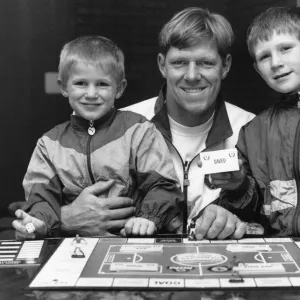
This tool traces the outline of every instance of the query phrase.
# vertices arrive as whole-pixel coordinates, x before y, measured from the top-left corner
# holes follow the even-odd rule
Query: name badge
[[[200,153],[200,159],[202,163],[202,171],[206,174],[210,174],[226,172],[235,171],[239,170],[238,157],[237,151],[236,147],[231,149],[227,149],[215,151],[205,152]]]

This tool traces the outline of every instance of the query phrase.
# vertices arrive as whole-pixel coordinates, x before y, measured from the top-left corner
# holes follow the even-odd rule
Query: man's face
[[[274,32],[272,37],[266,41],[258,41],[254,48],[255,64],[255,68],[262,77],[271,88],[281,93],[292,93],[300,91],[300,41],[296,36],[288,34]]]
[[[126,81],[122,82],[118,87],[114,77],[111,73],[111,71],[103,69],[100,65],[94,65],[80,62],[72,67],[66,86],[62,88],[62,93],[64,96],[69,98],[69,103],[76,115],[88,120],[95,120],[99,119],[109,112],[113,106],[116,99],[120,97],[126,85]]]
[[[171,47],[165,56],[159,53],[158,62],[160,70],[167,83],[167,102],[168,112],[175,121],[187,126],[196,126],[204,123],[209,119],[213,112],[215,107],[215,102],[219,92],[222,80],[226,77],[231,65],[231,57],[229,54],[223,62],[214,41],[205,40],[192,47],[183,49],[179,49]]]

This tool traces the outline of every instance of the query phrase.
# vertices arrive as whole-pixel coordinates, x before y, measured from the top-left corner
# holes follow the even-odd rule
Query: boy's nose
[[[94,98],[99,96],[98,92],[96,87],[92,85],[88,86],[86,93],[86,96],[89,97]]]
[[[185,75],[185,79],[189,81],[193,81],[200,80],[201,76],[199,67],[194,63],[192,61],[190,64],[189,62]]]
[[[273,56],[272,54],[271,60],[272,68],[276,68],[282,66],[283,64],[282,60],[280,55],[274,54]]]

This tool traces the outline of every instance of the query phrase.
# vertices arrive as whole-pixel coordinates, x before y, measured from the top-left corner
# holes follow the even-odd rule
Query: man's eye
[[[172,64],[172,65],[177,66],[182,66],[186,63],[184,61],[180,60],[175,60],[177,61],[173,61]]]
[[[207,66],[212,66],[215,64],[213,62],[209,61],[203,61],[199,63],[200,65]]]

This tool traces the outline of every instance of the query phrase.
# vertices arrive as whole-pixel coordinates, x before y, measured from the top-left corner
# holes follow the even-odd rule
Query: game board
[[[43,254],[46,247],[47,242],[43,240],[25,241],[0,240],[0,268],[5,267],[18,267],[23,266],[21,267],[29,266],[40,265],[43,260]]]
[[[74,250],[74,239],[65,238],[57,249],[32,281],[29,287],[31,289],[63,288],[82,289],[88,288],[97,289],[125,289],[129,290],[144,289],[183,289],[248,288],[283,287],[300,288],[300,243],[289,238],[277,239],[265,239],[261,238],[251,239],[219,241],[191,241],[179,238],[167,239],[136,239],[114,238],[85,238],[85,244],[81,246],[85,257],[77,258],[71,257]],[[231,265],[234,257],[239,261],[237,269],[243,280],[242,282],[229,282],[232,275]]]

